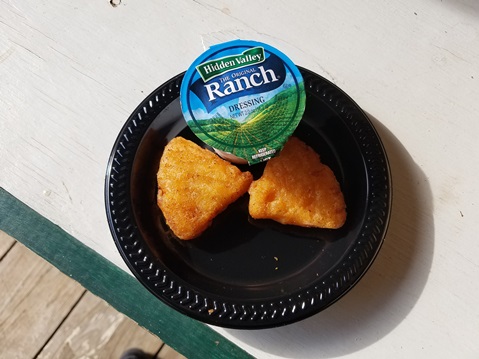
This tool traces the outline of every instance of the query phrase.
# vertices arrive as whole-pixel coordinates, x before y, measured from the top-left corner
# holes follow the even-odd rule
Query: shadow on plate
[[[283,327],[258,331],[244,331],[225,329],[227,333],[251,346],[282,357],[307,358],[329,358],[338,357],[355,352],[373,344],[385,336],[403,321],[419,299],[427,281],[433,257],[434,245],[434,232],[432,194],[427,178],[397,138],[378,121],[368,114],[382,140],[388,156],[392,174],[393,204],[389,228],[382,248],[372,266],[359,283],[345,296],[326,310],[302,321]]]

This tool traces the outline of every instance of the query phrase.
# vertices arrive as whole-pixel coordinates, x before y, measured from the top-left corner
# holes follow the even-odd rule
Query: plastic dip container
[[[305,107],[305,94],[303,78],[294,63],[282,53],[269,45],[254,41],[236,40],[212,46],[195,60],[186,73],[180,89],[180,99],[183,115],[188,125],[197,136],[224,158],[232,162],[252,164],[268,160],[281,150],[284,144],[296,128],[303,115]]]

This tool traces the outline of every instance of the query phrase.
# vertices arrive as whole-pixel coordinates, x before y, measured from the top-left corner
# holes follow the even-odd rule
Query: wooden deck
[[[20,358],[58,359],[69,358],[120,358],[123,352],[131,348],[139,348],[157,359],[179,359],[186,358],[163,343],[160,339],[139,326],[133,321],[110,306],[106,302],[90,293],[75,281],[64,274],[11,237],[0,230],[0,358]]]

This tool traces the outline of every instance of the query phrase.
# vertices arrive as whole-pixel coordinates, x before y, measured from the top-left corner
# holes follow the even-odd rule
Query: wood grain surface
[[[262,358],[403,357],[476,358],[479,354],[479,311],[476,300],[479,295],[479,245],[476,221],[479,216],[477,180],[479,175],[478,146],[479,120],[479,2],[474,0],[322,1],[265,1],[260,4],[217,0],[187,1],[136,1],[124,0],[87,2],[12,0],[0,2],[0,186],[93,251],[128,272],[111,238],[105,216],[103,187],[107,162],[114,142],[124,122],[146,95],[170,78],[185,70],[208,45],[235,38],[252,39],[269,43],[287,54],[294,62],[324,76],[345,91],[368,113],[382,138],[391,163],[393,190],[393,213],[385,245],[367,275],[348,295],[319,315],[288,327],[256,332],[208,328],[250,354]]]
[[[0,252],[0,290],[2,294],[0,298],[0,357],[25,359],[30,358],[56,358],[60,359],[91,358],[106,358],[119,359],[126,350],[133,348],[140,349],[156,358],[167,359],[184,359],[185,357],[163,343],[161,339],[142,328],[130,319],[117,311],[100,298],[87,291],[72,279],[64,275],[60,271],[0,230],[0,248],[6,248],[5,244],[9,244],[10,251]]]
[[[146,330],[138,327],[138,325],[125,316],[114,309],[104,301],[87,291],[83,298],[75,307],[52,338],[38,355],[38,359],[55,359],[89,357],[108,358],[118,358],[129,348],[139,348],[147,353],[155,354],[159,351],[163,343],[159,338],[153,335]]]
[[[81,286],[64,275],[46,262],[40,259],[33,253],[18,243],[11,250],[0,262],[0,287],[3,294],[0,298],[0,328],[1,352],[2,356],[13,358],[33,358],[40,350],[80,298],[84,291]]]
[[[110,262],[16,199],[0,188],[0,226],[9,234],[40,256],[55,264],[56,269],[77,281],[92,293],[102,298],[113,307],[164,340],[170,346],[176,349],[181,347],[181,353],[190,358],[230,359],[229,358],[247,359],[252,358],[246,352],[204,324],[189,318],[168,307],[152,294],[134,278]],[[194,335],[182,335],[186,333],[194,333]]]

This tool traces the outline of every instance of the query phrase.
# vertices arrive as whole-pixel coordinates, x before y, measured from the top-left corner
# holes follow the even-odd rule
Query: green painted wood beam
[[[151,332],[157,335],[166,343],[190,359],[199,358],[253,358],[249,354],[204,324],[177,312],[163,303],[146,289],[139,281],[82,243],[17,199],[0,186],[0,229],[13,237],[52,264],[65,274],[77,281],[92,293],[102,298],[119,311],[123,313]]]

